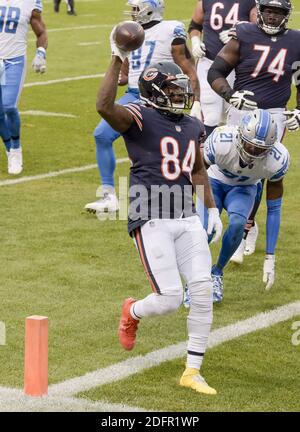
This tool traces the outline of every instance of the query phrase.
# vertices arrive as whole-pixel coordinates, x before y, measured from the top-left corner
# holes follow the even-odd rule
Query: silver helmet
[[[240,156],[243,161],[248,164],[252,163],[256,159],[261,159],[265,157],[273,147],[277,140],[277,125],[273,117],[267,110],[258,109],[246,114],[242,119],[239,129],[239,137],[237,141],[237,148]]]
[[[131,15],[132,19],[142,25],[148,23],[152,21],[163,21],[164,6],[164,0],[128,0],[127,4],[131,9],[130,11],[126,11],[124,15]]]

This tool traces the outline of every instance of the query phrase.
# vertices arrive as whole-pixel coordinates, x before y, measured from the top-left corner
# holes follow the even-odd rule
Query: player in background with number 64
[[[29,23],[37,38],[36,44],[37,48],[35,56],[32,65],[34,71],[38,73],[44,73],[46,69],[46,50],[48,41],[46,29],[42,17],[42,0],[30,0],[26,1],[18,0],[0,0],[0,49],[1,57],[4,61],[5,69],[1,80],[3,105],[10,129],[11,143],[5,143],[8,160],[8,173],[16,175],[21,173],[23,168],[22,151],[20,140],[20,115],[17,106],[24,80],[26,61],[27,38]]]
[[[189,76],[195,97],[195,101],[190,114],[200,118],[201,116],[199,86],[196,71],[186,44],[187,35],[183,23],[173,20],[163,20],[164,6],[164,0],[129,0],[127,14],[133,20],[141,24],[145,32],[145,39],[143,45],[138,49],[132,52],[124,62],[119,79],[119,85],[128,85],[127,91],[117,102],[122,105],[139,100],[138,80],[142,71],[154,62],[165,61],[172,61],[179,65],[185,74]],[[115,140],[120,137],[120,133],[114,130],[106,121],[102,120],[95,129],[94,134],[96,146],[96,155],[99,172],[102,185],[98,200],[87,204],[85,208],[88,212],[99,213],[106,211],[113,212],[118,210],[119,206],[114,187],[114,173],[116,164],[113,146]]]

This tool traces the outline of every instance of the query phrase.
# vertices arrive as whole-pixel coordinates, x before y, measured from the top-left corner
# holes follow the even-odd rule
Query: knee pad
[[[102,121],[101,121],[99,125],[95,128],[94,133],[94,138],[96,142],[96,145],[102,147],[111,147],[114,141],[118,135],[118,133],[113,130],[106,122]]]
[[[175,311],[179,308],[182,303],[182,298],[183,300],[182,294],[178,294],[174,295],[160,295],[157,300],[157,304],[159,308],[160,314],[162,315],[174,312]]]
[[[190,298],[191,299],[190,306],[190,312],[189,319],[196,319],[206,323],[211,324],[213,316],[213,285],[211,279],[203,281],[195,281],[189,284]]]
[[[230,233],[230,237],[234,240],[238,239],[238,238],[242,239],[243,234],[245,226],[247,222],[246,218],[238,214],[230,214],[229,217],[229,223],[228,230]]]

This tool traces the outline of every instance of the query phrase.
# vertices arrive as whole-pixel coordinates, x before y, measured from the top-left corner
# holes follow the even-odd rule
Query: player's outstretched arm
[[[122,60],[117,56],[113,55],[112,60],[100,87],[97,95],[96,108],[99,114],[117,131],[122,133],[129,129],[134,120],[132,115],[127,109],[120,105],[115,103],[119,77],[122,64]]]
[[[281,212],[281,208],[283,192],[283,180],[281,180],[274,182],[267,181],[267,225],[266,248],[266,252],[263,270],[263,281],[266,285],[266,289],[269,290],[273,286],[275,279],[275,251],[279,233],[280,227]]]
[[[239,62],[239,42],[233,37],[223,48],[218,54],[218,55],[208,71],[208,81],[213,90],[217,93],[229,103],[236,108],[240,110],[252,110],[257,108],[257,103],[249,98],[250,97],[255,95],[249,91],[234,91],[229,84],[226,78]]]
[[[197,147],[194,167],[192,173],[192,179],[193,185],[197,195],[201,200],[203,199],[202,192],[202,187],[204,190],[204,204],[208,211],[208,225],[207,232],[210,236],[214,231],[215,233],[214,237],[211,243],[218,241],[222,234],[222,230],[223,226],[219,215],[219,211],[216,206],[213,194],[210,186],[208,177],[205,165],[199,147]]]
[[[190,79],[192,88],[193,89],[195,101],[200,101],[200,87],[198,78],[196,70],[189,51],[185,43],[178,45],[172,45],[172,54],[174,61],[183,71]]]
[[[30,23],[33,30],[37,38],[36,44],[37,48],[35,56],[32,63],[32,66],[35,72],[42,73],[46,72],[46,51],[48,44],[48,38],[45,24],[39,11],[33,10],[32,13]]]

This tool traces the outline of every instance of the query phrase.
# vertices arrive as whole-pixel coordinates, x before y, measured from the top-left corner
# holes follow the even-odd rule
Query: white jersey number
[[[269,65],[267,70],[270,74],[274,75],[273,81],[278,82],[281,76],[283,76],[285,72],[285,61],[287,53],[287,49],[282,48],[274,58]],[[254,50],[262,52],[255,69],[251,75],[254,79],[258,76],[262,69],[269,55],[271,48],[270,46],[260,45],[254,45]]]
[[[182,172],[187,172],[191,178],[191,173],[195,162],[196,152],[195,140],[190,140],[187,150],[182,162],[182,166],[180,166],[179,153],[179,145],[178,141],[174,138],[170,137],[164,137],[161,141],[160,146],[161,150],[161,154],[163,158],[161,164],[161,171],[164,177],[168,180],[174,181],[180,176]],[[170,146],[172,147],[172,151],[170,153]]]
[[[0,9],[0,33],[2,32],[14,34],[16,32],[19,22],[21,12],[19,7],[9,7],[1,6]]]
[[[220,2],[218,2],[213,5],[210,18],[210,24],[212,29],[217,31],[222,29],[225,23],[231,26],[235,24],[238,20],[239,8],[239,3],[235,3],[230,10],[224,20],[221,14],[217,13],[218,8],[219,9],[224,9],[224,4]]]

